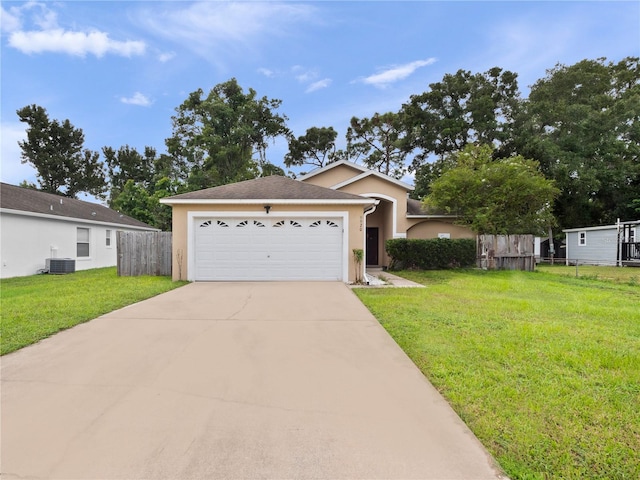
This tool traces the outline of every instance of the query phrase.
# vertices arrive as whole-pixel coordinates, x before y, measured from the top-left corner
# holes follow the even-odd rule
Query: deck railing
[[[636,260],[640,261],[640,242],[622,242],[621,247],[621,257],[622,261],[629,261]]]

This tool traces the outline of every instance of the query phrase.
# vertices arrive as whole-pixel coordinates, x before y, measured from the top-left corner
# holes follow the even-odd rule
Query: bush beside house
[[[386,251],[391,258],[390,269],[420,269],[424,270],[456,268],[474,266],[476,259],[476,239],[406,239],[400,238],[387,240],[386,245]]]

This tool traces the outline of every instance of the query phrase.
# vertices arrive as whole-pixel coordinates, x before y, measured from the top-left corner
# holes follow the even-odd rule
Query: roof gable
[[[85,221],[109,223],[152,229],[153,227],[102,205],[44,192],[38,190],[20,187],[0,182],[0,208],[4,209],[58,217],[80,219]]]
[[[334,203],[342,202],[349,203],[369,203],[369,199],[356,195],[330,189],[280,176],[269,176],[186,193],[162,199],[162,203],[182,203],[202,201],[209,201],[213,203],[252,201],[278,200],[297,201],[330,201]]]
[[[300,180],[304,182],[315,176],[340,167],[348,167],[355,170],[356,174],[348,179],[331,186],[332,189],[339,189],[347,185],[351,184],[368,177],[372,176],[379,179],[396,185],[401,187],[407,191],[412,191],[414,187],[402,181],[374,170],[368,168],[345,160],[342,160],[337,162],[331,163],[320,168],[316,169],[301,177]]]

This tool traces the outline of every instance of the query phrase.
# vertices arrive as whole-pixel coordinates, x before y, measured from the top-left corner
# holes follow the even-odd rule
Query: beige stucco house
[[[360,165],[345,161],[340,161],[315,170],[301,178],[302,182],[314,184],[335,190],[375,199],[376,205],[365,213],[366,221],[366,265],[385,267],[390,263],[384,247],[386,240],[396,238],[474,238],[473,232],[468,228],[454,224],[455,216],[427,212],[420,201],[408,198],[409,192],[414,189],[411,185]]]
[[[410,185],[353,163],[341,161],[313,171],[298,180],[275,176],[261,178],[187,193],[163,199],[162,203],[171,205],[173,212],[173,278],[200,281],[336,280],[353,283],[356,273],[353,249],[365,250],[366,266],[387,266],[389,260],[384,250],[384,242],[391,238],[472,238],[472,231],[454,224],[451,216],[426,213],[419,201],[408,199]]]

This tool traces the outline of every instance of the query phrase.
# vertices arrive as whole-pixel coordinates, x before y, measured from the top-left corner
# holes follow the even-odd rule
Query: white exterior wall
[[[133,231],[148,230],[112,224],[85,222],[73,219],[25,215],[2,212],[0,216],[0,278],[34,275],[40,270],[45,268],[45,259],[50,258],[71,258],[76,260],[75,269],[80,270],[112,266],[117,265],[116,230]],[[90,241],[89,257],[77,257],[77,227],[90,229]],[[111,247],[106,247],[106,232],[111,229]]]
[[[567,250],[566,263],[569,264],[577,262],[598,265],[615,265],[617,261],[617,244],[618,240],[616,227],[610,228],[591,229],[587,228],[582,230],[574,229],[566,232],[566,246]],[[579,245],[580,232],[586,233],[586,245]]]

